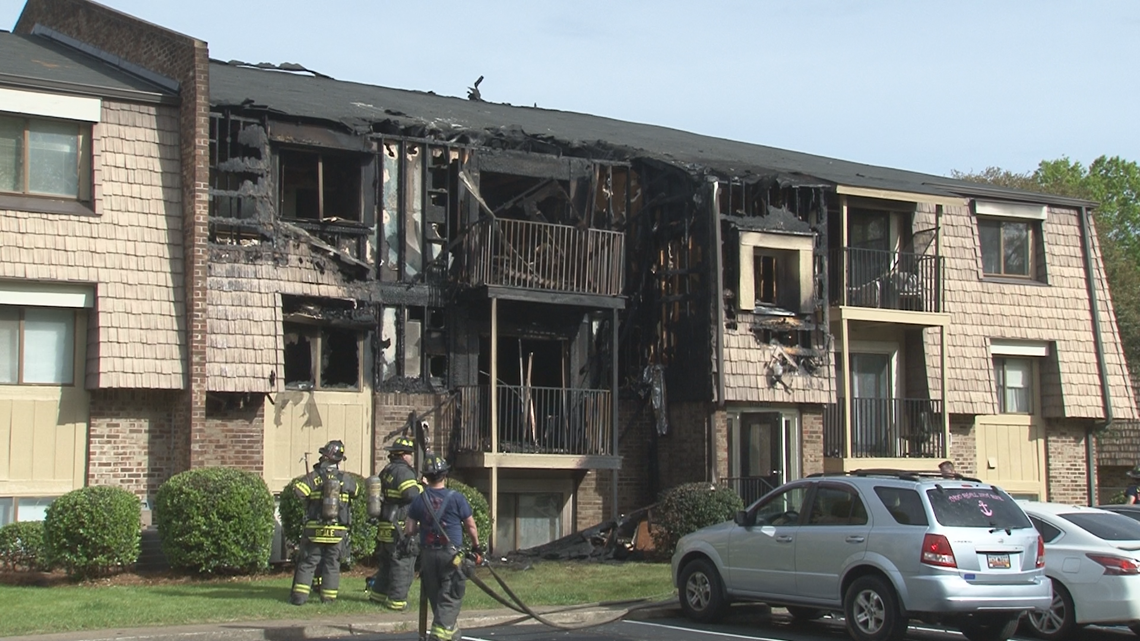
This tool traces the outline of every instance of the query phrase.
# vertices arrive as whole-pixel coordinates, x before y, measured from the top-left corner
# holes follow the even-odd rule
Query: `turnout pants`
[[[443,548],[426,548],[421,551],[421,589],[428,596],[433,615],[433,619],[429,639],[437,639],[441,641],[451,641],[456,635],[458,617],[465,592],[466,577],[463,573],[460,566],[455,563],[456,559],[462,560],[457,549],[450,546]]]
[[[407,595],[414,577],[416,556],[404,557],[397,552],[397,544],[393,542],[379,541],[377,545],[378,568],[373,577],[372,591],[369,596],[371,600],[382,604],[391,609],[402,610],[407,607]]]
[[[318,569],[321,580],[321,601],[332,601],[337,598],[340,574],[341,543],[317,543],[310,541],[304,541],[295,570],[291,594],[291,602],[298,605],[305,603],[309,596],[314,575]]]

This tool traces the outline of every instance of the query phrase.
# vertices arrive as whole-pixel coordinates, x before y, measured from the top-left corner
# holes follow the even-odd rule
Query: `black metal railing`
[[[723,479],[723,484],[733,489],[743,500],[745,507],[750,505],[779,485],[779,476],[769,476],[767,477],[731,477]]]
[[[594,455],[608,455],[612,453],[612,396],[609,390],[602,390],[498,385],[497,389],[498,405],[498,452],[510,453]],[[458,444],[460,451],[491,452],[491,410],[489,385],[459,387],[461,429]]]
[[[463,282],[472,286],[488,285],[592,295],[616,296],[621,294],[624,275],[624,235],[619,232],[516,220],[487,218],[474,225],[464,240],[466,260]]]
[[[939,313],[942,309],[942,257],[931,255],[853,248],[839,248],[832,250],[830,257],[830,296],[832,304],[849,306]]]
[[[845,457],[847,440],[851,440],[851,458],[945,458],[946,452],[942,429],[942,400],[895,398],[850,398],[852,424],[849,429],[845,422],[843,399],[826,407],[824,415],[824,456],[840,458]]]

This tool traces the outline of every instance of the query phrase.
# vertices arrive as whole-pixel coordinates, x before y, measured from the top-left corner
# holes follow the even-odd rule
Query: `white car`
[[[1140,522],[1118,514],[1095,508],[1040,502],[1018,501],[1045,541],[1045,570],[1053,585],[1053,600],[1049,611],[1027,613],[1026,624],[1031,634],[1047,640],[1077,638],[1079,627],[1088,624],[1126,625],[1140,635]]]

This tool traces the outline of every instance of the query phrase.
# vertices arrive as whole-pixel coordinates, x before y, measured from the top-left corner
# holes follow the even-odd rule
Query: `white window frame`
[[[793,281],[798,285],[798,309],[788,310],[798,313],[807,313],[813,310],[813,264],[814,237],[808,236],[759,232],[742,232],[740,236],[739,255],[739,275],[737,304],[739,310],[754,310],[756,297],[755,268],[755,259],[758,252],[762,253],[766,250],[781,252],[793,252],[796,258],[790,262],[794,264],[797,272]],[[784,274],[782,278],[786,282],[791,275]]]

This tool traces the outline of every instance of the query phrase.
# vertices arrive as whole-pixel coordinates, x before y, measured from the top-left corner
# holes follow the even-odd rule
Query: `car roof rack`
[[[945,475],[938,471],[919,471],[885,468],[869,468],[838,472],[827,472],[811,474],[807,478],[837,477],[844,476],[869,477],[885,477],[916,481],[941,479],[983,483],[980,479],[959,474]]]

